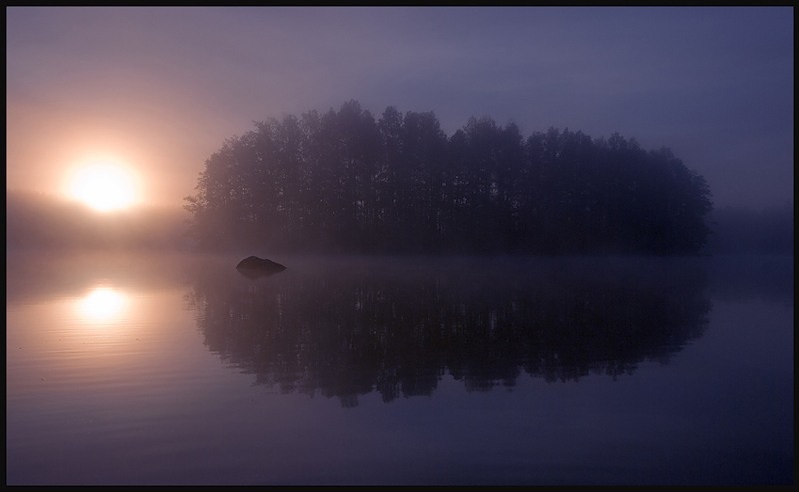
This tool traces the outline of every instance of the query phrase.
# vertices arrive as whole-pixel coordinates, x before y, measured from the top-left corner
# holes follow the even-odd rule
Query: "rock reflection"
[[[672,355],[705,330],[711,305],[705,294],[706,276],[701,264],[681,259],[465,260],[421,263],[405,260],[306,261],[279,276],[252,281],[224,270],[202,269],[188,298],[199,314],[198,323],[210,351],[245,372],[255,375],[256,383],[279,387],[282,392],[298,392],[339,397],[345,406],[356,406],[358,396],[377,391],[387,403],[401,396],[431,395],[443,375],[450,374],[471,390],[486,390],[498,385],[513,386],[522,372],[551,381],[575,381],[588,374],[606,374],[612,377],[632,373],[644,359],[667,363]]]

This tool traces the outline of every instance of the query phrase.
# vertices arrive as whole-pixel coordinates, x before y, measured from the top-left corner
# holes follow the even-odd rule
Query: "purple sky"
[[[7,188],[55,191],[62,185],[64,169],[93,153],[115,155],[134,166],[145,180],[149,200],[179,205],[192,192],[205,160],[229,137],[254,129],[253,122],[313,110],[326,111],[354,98],[377,118],[389,104],[401,111],[434,111],[448,136],[464,125],[470,116],[489,116],[501,124],[515,122],[525,136],[552,127],[579,130],[595,138],[618,134],[638,140],[644,148],[670,147],[687,166],[706,176],[718,207],[737,205],[760,208],[793,202],[794,14],[793,7],[743,7],[409,8],[371,7],[233,8],[7,7]]]

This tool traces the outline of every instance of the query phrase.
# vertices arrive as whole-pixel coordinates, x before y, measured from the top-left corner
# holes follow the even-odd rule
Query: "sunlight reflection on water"
[[[93,324],[107,324],[120,321],[124,315],[129,303],[128,295],[111,287],[99,286],[93,288],[88,294],[77,302],[77,312],[87,322]]]

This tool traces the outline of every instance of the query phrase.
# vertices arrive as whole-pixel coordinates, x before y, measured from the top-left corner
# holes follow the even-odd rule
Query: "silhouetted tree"
[[[552,128],[524,139],[514,123],[501,127],[488,117],[472,118],[448,139],[433,112],[403,114],[389,106],[377,120],[354,99],[321,115],[314,112],[256,123],[256,130],[228,140],[206,162],[194,195],[186,198],[193,218],[193,231],[202,247],[262,246],[280,249],[311,249],[347,252],[422,252],[615,253],[682,254],[699,252],[710,233],[705,220],[712,208],[710,189],[703,177],[688,168],[666,148],[650,152],[616,134],[595,140],[581,132]]]

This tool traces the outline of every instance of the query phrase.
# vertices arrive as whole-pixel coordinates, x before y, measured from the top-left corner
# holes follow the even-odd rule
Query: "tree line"
[[[704,178],[686,167],[668,148],[646,151],[634,140],[615,134],[606,139],[554,128],[524,137],[513,122],[501,127],[489,117],[473,118],[448,138],[433,112],[401,112],[389,105],[377,120],[354,99],[324,113],[313,111],[255,123],[255,130],[230,138],[206,160],[193,195],[186,198],[185,208],[191,213],[191,233],[201,248],[215,249],[267,248],[274,251],[312,251],[362,253],[505,253],[550,254],[609,253],[684,254],[700,252],[710,233],[705,218],[712,209],[711,192]]]

